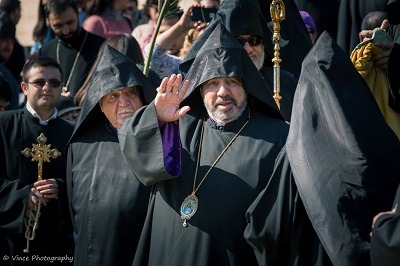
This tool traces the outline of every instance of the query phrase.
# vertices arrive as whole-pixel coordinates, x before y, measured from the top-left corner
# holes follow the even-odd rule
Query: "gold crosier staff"
[[[26,157],[32,157],[32,161],[38,161],[38,181],[42,180],[43,166],[43,162],[50,162],[50,157],[55,159],[62,154],[56,149],[51,149],[51,144],[46,145],[47,139],[42,132],[37,138],[38,144],[32,144],[32,149],[26,148],[20,152]],[[25,236],[27,240],[27,247],[23,251],[28,254],[29,248],[30,241],[35,239],[36,234],[36,230],[39,225],[39,219],[41,212],[42,200],[40,200],[31,208],[28,207],[25,215],[24,222],[26,227]]]
[[[280,24],[285,18],[285,6],[282,0],[273,0],[271,4],[270,3],[270,8],[271,18],[273,22],[273,31],[274,53],[274,58],[271,60],[274,64],[274,95],[273,97],[279,109],[280,109],[280,102],[282,98],[280,95],[280,62],[281,62],[279,50],[280,50],[279,41],[280,43],[280,28],[281,30]]]

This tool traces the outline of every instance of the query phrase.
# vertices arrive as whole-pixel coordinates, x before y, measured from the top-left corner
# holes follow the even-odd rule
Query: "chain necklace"
[[[88,32],[87,33],[86,31],[85,36],[79,50],[76,56],[70,72],[69,76],[65,85],[66,86],[63,86],[62,90],[64,94],[64,96],[69,96],[68,86],[69,86],[71,79],[75,70],[76,65],[79,58],[82,50],[87,38]],[[56,50],[56,55],[58,64],[60,64],[60,49],[61,39],[59,39],[58,42]]]
[[[216,159],[210,167],[198,185],[196,186],[197,175],[200,162],[202,146],[204,131],[205,120],[203,120],[200,138],[198,155],[197,158],[195,173],[192,193],[186,197],[181,205],[180,209],[181,217],[183,220],[183,226],[187,228],[187,221],[193,217],[196,212],[198,208],[198,199],[195,194],[199,189],[204,182],[210,172],[222,157],[228,149],[237,138],[250,120],[250,108],[248,111],[248,117],[246,121],[240,129],[229,142]]]

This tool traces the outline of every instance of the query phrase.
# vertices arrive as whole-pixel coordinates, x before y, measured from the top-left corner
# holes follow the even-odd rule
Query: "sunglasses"
[[[62,86],[62,82],[56,79],[51,79],[47,81],[43,79],[39,79],[28,83],[39,89],[41,89],[47,84],[49,88],[53,89],[60,88]]]
[[[237,37],[236,38],[236,39],[243,47],[247,41],[248,42],[250,46],[257,46],[263,43],[264,42],[264,38],[258,35],[253,35],[247,38]]]

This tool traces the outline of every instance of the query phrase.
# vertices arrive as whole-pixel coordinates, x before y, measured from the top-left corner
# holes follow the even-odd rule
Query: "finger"
[[[41,190],[41,194],[45,196],[48,195],[54,194],[58,194],[58,189],[54,188],[49,188],[51,189],[46,189],[42,191]]]
[[[375,67],[382,68],[386,69],[387,67],[388,61],[388,57],[385,57],[380,59],[374,60],[373,61],[373,66]]]
[[[380,28],[385,30],[388,29],[389,25],[389,23],[388,19],[385,19],[382,23]]]
[[[390,51],[384,51],[380,52],[372,56],[372,61],[375,62],[373,61],[378,61],[386,58],[387,59],[388,59],[390,55]]]
[[[36,188],[39,192],[43,194],[43,191],[49,189],[51,189],[53,186],[53,184],[47,184],[45,185],[44,185],[36,187]]]
[[[157,89],[158,94],[159,93],[163,93],[165,92],[168,81],[169,80],[168,77],[165,77],[162,81],[160,85]]]
[[[34,183],[34,187],[36,187],[48,184],[53,184],[57,185],[57,181],[54,179],[45,179],[37,181]]]
[[[190,83],[188,80],[185,80],[182,85],[182,86],[177,92],[178,95],[182,98],[183,98],[186,92],[188,87],[189,87]]]
[[[37,189],[33,188],[31,188],[31,195],[34,195],[39,198],[43,196],[42,195]]]
[[[366,40],[366,38],[371,38],[372,36],[372,30],[362,30],[359,34],[359,38],[361,43],[362,41]]]
[[[394,44],[389,42],[379,42],[381,43],[377,42],[379,43],[375,43],[375,46],[382,48],[384,50],[391,50],[393,48]]]
[[[44,198],[47,200],[54,199],[58,199],[58,194],[50,194],[48,195],[44,195]]]
[[[184,116],[190,109],[190,107],[188,106],[184,106],[178,110],[178,115],[177,119],[178,119]]]
[[[178,94],[179,87],[182,81],[182,75],[180,74],[178,74],[175,81],[173,86],[172,93]]]
[[[166,93],[168,93],[172,91],[175,81],[177,77],[177,75],[176,74],[172,74],[170,77],[166,87]]]

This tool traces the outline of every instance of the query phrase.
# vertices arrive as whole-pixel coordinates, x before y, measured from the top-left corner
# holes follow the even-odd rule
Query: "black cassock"
[[[144,183],[153,186],[148,214],[133,265],[256,265],[255,256],[243,237],[243,233],[246,226],[245,211],[267,183],[272,172],[275,159],[285,142],[288,128],[287,124],[276,117],[280,117],[272,97],[263,86],[262,78],[243,47],[231,35],[222,24],[218,24],[196,56],[185,78],[191,82],[182,105],[189,105],[192,109],[179,120],[179,134],[166,134],[172,124],[168,124],[160,130],[157,119],[154,102],[150,103],[147,108],[140,109],[134,117],[127,122],[119,132],[120,143],[124,155],[136,176]],[[242,78],[244,90],[247,92],[249,109],[245,109],[239,118],[220,128],[208,117],[198,87],[211,78],[231,76]],[[200,143],[201,129],[204,121],[204,134],[196,184],[197,186],[218,156],[248,119],[250,111],[250,121],[213,168],[196,193],[199,202],[197,212],[188,222],[188,226],[184,227],[180,212],[181,204],[192,192]],[[177,153],[173,157],[178,163],[170,162],[164,163],[163,151]],[[165,170],[170,165],[177,166],[176,172]],[[175,144],[171,147],[163,149],[166,144]],[[168,135],[178,139],[166,139]]]
[[[145,219],[149,198],[150,189],[141,184],[132,172],[124,159],[120,150],[116,129],[111,125],[102,112],[98,103],[101,98],[113,91],[118,91],[127,87],[137,86],[141,88],[147,102],[151,97],[147,94],[153,95],[151,84],[136,66],[134,62],[111,47],[107,46],[95,70],[89,90],[68,149],[67,172],[67,185],[73,223],[76,236],[74,259],[75,265],[130,265],[133,259]]]
[[[51,40],[44,45],[41,51],[41,55],[47,55],[57,60],[57,56],[59,56],[60,65],[63,71],[63,84],[66,85],[79,51],[82,45],[81,53],[76,63],[76,65],[71,77],[68,88],[72,98],[80,88],[84,81],[97,56],[100,46],[105,40],[101,37],[85,31],[83,28],[80,28],[77,35],[71,43],[67,43],[61,40],[57,37]],[[83,45],[83,42],[86,35],[86,39]],[[57,47],[59,50],[57,53]]]
[[[400,173],[400,144],[394,133],[385,122],[367,85],[355,70],[349,59],[325,31],[321,36],[304,61],[294,103],[292,120],[286,146],[277,162],[271,181],[248,211],[247,216],[249,223],[244,236],[254,248],[261,265],[325,265],[331,263],[335,265],[370,265],[369,257],[371,221],[376,213],[390,209],[400,179],[396,173]]]
[[[126,134],[123,144],[124,154],[132,168],[142,182],[155,185],[153,189],[144,231],[135,260],[135,265],[143,265],[147,263],[151,265],[252,265],[256,264],[254,254],[243,238],[243,232],[246,225],[245,211],[268,181],[272,171],[275,158],[284,144],[287,127],[281,121],[270,118],[252,110],[250,121],[240,135],[212,170],[196,194],[199,200],[199,207],[195,215],[188,222],[188,227],[182,227],[183,221],[180,216],[180,207],[184,199],[192,192],[201,127],[205,113],[186,115],[179,122],[182,150],[182,167],[180,175],[175,178],[167,173],[165,169],[160,135],[153,103],[137,116],[142,118],[138,125],[120,134]],[[197,180],[198,184],[216,158],[230,140],[246,121],[247,110],[242,117],[226,126],[223,130],[217,129],[209,118],[205,124],[204,138],[201,158]]]
[[[27,158],[20,152],[26,148],[32,149],[32,144],[37,144],[37,138],[42,132],[47,138],[46,144],[51,144],[51,149],[55,148],[62,153],[57,159],[50,158],[50,162],[43,162],[43,179],[57,178],[59,187],[59,200],[50,199],[47,206],[42,207],[36,239],[31,241],[30,248],[33,255],[59,256],[72,255],[72,228],[70,220],[66,194],[65,179],[66,145],[72,133],[73,126],[59,117],[49,121],[47,125],[40,125],[38,119],[34,117],[24,108],[16,111],[10,111],[0,114],[0,248],[0,254],[13,254],[26,255],[22,251],[26,247],[25,230],[23,222],[29,192],[38,177],[38,166],[37,161],[32,161],[32,157]]]
[[[121,153],[116,132],[108,122],[101,119],[98,124],[91,127],[90,131],[75,138],[69,148],[68,159],[68,187],[76,239],[75,255],[74,262],[78,265],[128,265],[132,263],[144,220],[149,198],[149,189],[139,182],[129,169]]]

